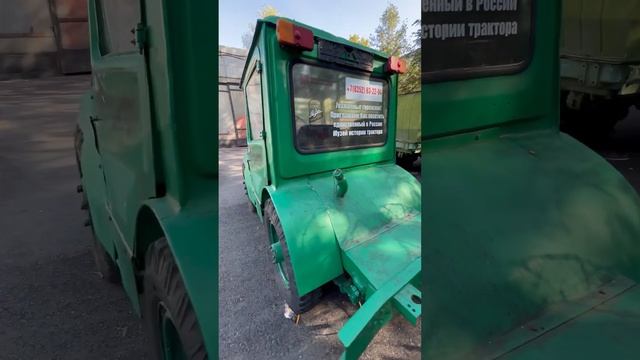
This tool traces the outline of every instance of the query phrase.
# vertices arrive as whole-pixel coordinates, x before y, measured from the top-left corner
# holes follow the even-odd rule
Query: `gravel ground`
[[[79,208],[81,198],[76,192],[76,186],[79,182],[73,150],[73,134],[80,96],[89,86],[89,76],[72,76],[41,79],[0,81],[0,230],[0,247],[3,255],[0,264],[0,359],[144,359],[146,343],[139,319],[132,313],[130,304],[121,288],[102,281],[96,273],[91,252],[91,233],[83,224],[85,216]]]

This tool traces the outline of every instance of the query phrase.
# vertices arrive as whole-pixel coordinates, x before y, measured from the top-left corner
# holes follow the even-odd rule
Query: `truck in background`
[[[576,0],[564,0],[563,5],[560,57],[562,119],[564,124],[591,133],[602,135],[610,133],[618,122],[626,117],[631,106],[640,104],[640,0],[606,0],[598,1]]]
[[[421,144],[420,140],[421,128],[421,91],[411,93],[398,95],[397,127],[396,138],[396,160],[397,164],[405,168],[409,169],[421,155]]]

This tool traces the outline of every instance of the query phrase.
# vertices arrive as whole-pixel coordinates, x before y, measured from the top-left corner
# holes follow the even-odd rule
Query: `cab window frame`
[[[291,121],[292,131],[291,129],[293,145],[298,154],[304,155],[325,154],[362,149],[379,148],[387,146],[389,139],[389,127],[390,105],[391,93],[392,89],[390,79],[383,74],[365,71],[352,68],[321,60],[302,58],[297,58],[289,62],[288,73],[288,80],[290,92],[289,96]],[[295,111],[295,98],[293,74],[293,68],[298,64],[303,64],[337,71],[377,80],[384,83],[387,89],[383,102],[387,103],[384,124],[384,142],[376,144],[347,146],[330,149],[306,150],[298,147]]]
[[[513,75],[521,73],[528,69],[535,55],[535,48],[536,36],[535,38],[537,15],[536,8],[537,4],[537,0],[531,0],[530,7],[530,30],[528,38],[527,58],[522,61],[515,63],[486,66],[465,67],[434,71],[421,73],[421,83],[426,84],[473,79],[487,77]],[[423,63],[428,57],[428,52],[421,43],[422,58]]]
[[[139,51],[135,43],[132,43],[131,49],[125,50],[119,49],[115,49],[112,44],[112,38],[111,34],[105,31],[105,23],[107,20],[104,11],[104,3],[113,0],[95,0],[98,36],[98,47],[101,57],[107,57],[135,53]],[[128,0],[137,7],[136,22],[132,24],[132,28],[126,31],[134,30],[130,37],[133,42],[136,39],[135,30],[138,24],[142,22],[142,10],[140,2],[136,0]]]
[[[251,141],[263,140],[263,135],[265,123],[264,118],[264,99],[262,79],[262,71],[260,68],[260,60],[256,58],[251,65],[247,80],[243,87],[244,99],[246,106],[246,117],[248,117],[247,125],[249,126],[249,130],[247,133]],[[258,76],[260,95],[260,109],[261,117],[260,121],[261,129],[254,137],[254,129],[252,117],[252,112],[250,109],[250,105],[248,93],[248,87],[255,75]]]

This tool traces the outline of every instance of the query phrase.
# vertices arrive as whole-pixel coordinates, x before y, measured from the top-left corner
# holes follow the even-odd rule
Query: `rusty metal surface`
[[[89,47],[87,11],[87,2],[82,0],[49,0],[49,7],[58,50],[58,66],[60,71],[64,74],[83,73],[90,72]]]

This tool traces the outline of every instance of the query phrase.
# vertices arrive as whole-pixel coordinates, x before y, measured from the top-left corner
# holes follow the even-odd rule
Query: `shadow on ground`
[[[634,187],[636,191],[640,191],[640,110],[632,107],[630,113],[625,119],[618,123],[612,133],[608,134],[592,134],[586,135],[577,131],[567,132],[572,136],[597,152],[611,163],[617,170],[621,172]]]
[[[79,181],[73,148],[73,134],[81,94],[90,87],[88,76],[74,76],[23,80],[0,81],[0,230],[0,244],[3,254],[0,264],[0,346],[2,359],[144,359],[146,344],[139,319],[131,312],[131,305],[120,287],[104,283],[96,273],[91,252],[91,233],[83,225],[85,214],[79,209],[80,198],[75,189]]]

